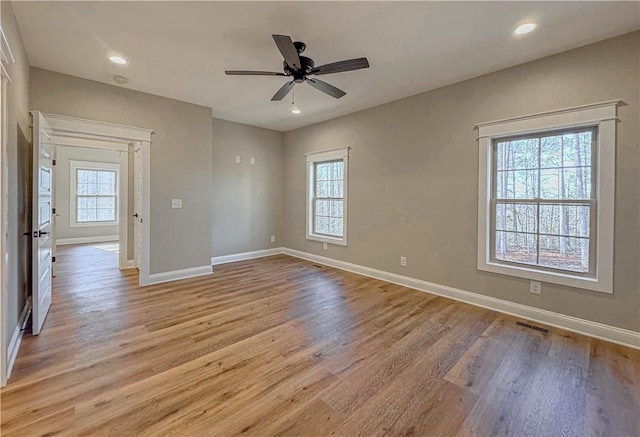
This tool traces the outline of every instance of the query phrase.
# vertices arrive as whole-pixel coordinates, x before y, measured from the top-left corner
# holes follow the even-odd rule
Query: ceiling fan
[[[335,62],[316,67],[313,59],[299,55],[306,49],[306,44],[302,42],[293,42],[289,36],[273,34],[273,38],[284,59],[283,64],[283,72],[251,71],[224,71],[228,75],[284,76],[294,78],[279,89],[271,99],[273,101],[280,101],[292,90],[296,83],[306,82],[315,88],[337,99],[343,97],[346,93],[338,88],[321,80],[309,76],[351,71],[370,67],[368,61],[365,57]]]

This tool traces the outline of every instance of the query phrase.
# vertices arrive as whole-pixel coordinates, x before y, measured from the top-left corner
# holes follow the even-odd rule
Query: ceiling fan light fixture
[[[514,33],[517,35],[524,35],[529,33],[536,29],[537,25],[535,23],[531,22],[527,22],[519,25],[515,28]]]

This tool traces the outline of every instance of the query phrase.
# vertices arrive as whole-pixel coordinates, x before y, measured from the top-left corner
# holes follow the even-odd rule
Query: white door
[[[143,219],[141,215],[142,209],[142,173],[143,169],[142,160],[142,150],[139,144],[134,152],[134,235],[134,251],[135,267],[139,269],[140,268],[141,246],[142,235],[141,234],[142,228],[141,224]]]
[[[40,112],[34,110],[32,114],[33,122],[33,170],[32,247],[32,331],[35,336],[40,333],[51,304],[52,282],[52,245],[50,236],[52,229],[52,203],[53,177],[52,170],[53,152],[51,142],[51,130]]]
[[[56,209],[56,201],[55,190],[52,189],[51,194],[51,203],[52,207],[51,222],[51,230],[49,235],[51,243],[52,267],[52,276],[55,277],[56,275],[56,234],[57,218],[59,214]],[[56,186],[56,160],[57,150],[54,144],[51,147],[52,153],[51,153],[53,161],[52,186]]]

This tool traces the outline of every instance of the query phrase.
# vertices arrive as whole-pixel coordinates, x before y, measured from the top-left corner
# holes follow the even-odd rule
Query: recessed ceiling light
[[[118,56],[110,56],[109,58],[111,62],[122,65],[127,64],[127,60],[125,58]]]
[[[291,113],[296,115],[301,114],[301,110],[297,108],[293,108],[291,111]]]
[[[516,28],[513,32],[518,35],[523,35],[529,33],[534,30],[538,26],[534,23],[528,22],[530,23],[525,23],[518,26]]]

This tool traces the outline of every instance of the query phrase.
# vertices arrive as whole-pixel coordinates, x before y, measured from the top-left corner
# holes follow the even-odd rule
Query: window
[[[616,101],[478,125],[480,136],[480,163],[478,233],[478,268],[482,270],[598,291],[612,292],[613,264],[613,215],[615,156]]]
[[[71,161],[70,165],[71,207],[71,226],[75,227],[82,226],[101,226],[118,224],[118,164],[93,162]]]
[[[348,156],[349,148],[343,148],[322,152],[307,154],[307,239],[342,245],[347,245],[347,196]]]
[[[541,134],[497,139],[493,140],[492,215],[492,254],[494,260],[594,275],[595,247],[590,237],[594,234],[596,202],[592,176],[593,152],[597,135],[595,127]]]

